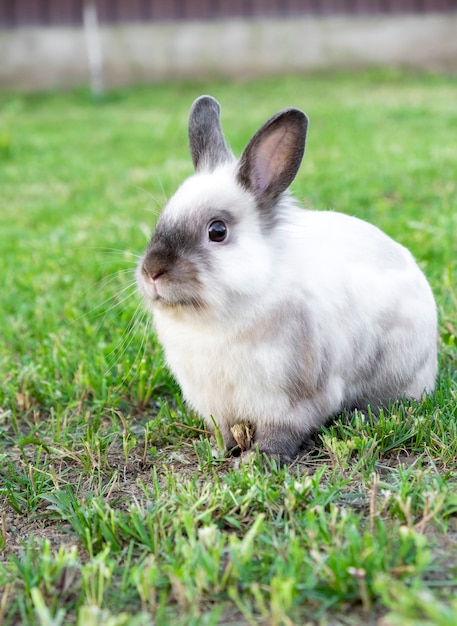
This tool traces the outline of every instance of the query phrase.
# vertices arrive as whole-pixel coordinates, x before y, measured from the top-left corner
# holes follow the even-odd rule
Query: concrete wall
[[[366,67],[372,65],[409,67],[457,73],[457,14],[430,14],[421,16],[338,17],[262,20],[228,20],[221,22],[197,22],[149,24],[134,24],[106,27],[100,30],[104,64],[103,73],[106,87],[172,78],[189,78],[219,76],[241,78],[287,72],[300,72],[313,69]],[[85,84],[90,81],[84,32],[76,28],[32,28],[0,32],[0,88],[17,89],[45,89]]]

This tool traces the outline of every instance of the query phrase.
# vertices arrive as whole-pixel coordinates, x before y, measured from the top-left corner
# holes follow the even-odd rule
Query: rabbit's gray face
[[[242,300],[245,307],[271,284],[274,250],[271,243],[262,233],[262,224],[255,201],[251,194],[233,181],[233,166],[227,165],[209,174],[203,173],[191,177],[184,182],[161,213],[156,229],[138,269],[137,277],[139,289],[150,307],[184,307],[221,313],[236,301]]]
[[[221,290],[221,271],[219,267],[221,253],[220,248],[234,248],[237,238],[236,231],[239,221],[234,212],[225,207],[223,194],[214,193],[209,190],[205,201],[200,200],[198,205],[192,198],[192,184],[188,183],[181,188],[163,211],[139,268],[138,279],[140,290],[152,306],[183,306],[204,309],[214,297],[214,293]],[[188,211],[188,217],[184,220],[181,214]],[[198,193],[202,192],[198,182]]]
[[[167,225],[166,218],[159,223],[145,254],[141,267],[141,281],[146,297],[155,304],[172,306],[181,305],[203,308],[204,304],[203,286],[200,276],[202,269],[207,266],[207,260],[205,256],[201,240],[201,224],[193,224],[187,228]]]
[[[275,272],[277,249],[275,232],[280,224],[282,200],[299,167],[303,155],[308,118],[297,109],[286,109],[269,120],[254,136],[237,162],[226,145],[220,124],[218,103],[206,95],[196,101],[191,110],[189,126],[190,149],[196,173],[184,182],[161,213],[155,232],[137,272],[139,288],[153,309],[157,306],[194,308],[224,315],[230,310],[235,314],[255,305],[261,295],[273,289],[277,291],[282,287]]]
[[[139,281],[145,296],[151,303],[169,305],[189,305],[202,308],[204,300],[201,279],[200,281],[198,266],[205,262],[196,247],[191,253],[188,247],[189,239],[178,232],[173,236],[164,233],[160,227],[154,235],[149,245],[141,266],[141,276]]]

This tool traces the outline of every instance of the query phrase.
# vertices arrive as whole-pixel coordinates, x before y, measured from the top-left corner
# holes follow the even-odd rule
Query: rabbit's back
[[[308,306],[315,316],[319,329],[319,342],[331,356],[335,371],[339,371],[345,382],[345,405],[387,404],[388,400],[404,396],[419,399],[425,391],[433,390],[437,368],[437,311],[432,291],[426,278],[409,251],[376,227],[362,220],[339,213],[315,211],[298,212],[289,223],[292,240],[296,236],[295,244],[289,247],[289,253],[302,269],[302,289],[307,295]],[[291,257],[285,265],[292,262]]]

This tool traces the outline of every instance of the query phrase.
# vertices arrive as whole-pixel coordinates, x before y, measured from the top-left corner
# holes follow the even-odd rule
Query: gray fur
[[[195,213],[194,219],[177,223],[167,218],[164,212],[159,219],[155,231],[147,248],[142,264],[142,272],[150,278],[160,275],[173,286],[174,294],[173,305],[181,305],[195,308],[202,310],[205,306],[205,296],[200,278],[201,270],[211,271],[211,261],[204,244],[207,237],[207,225],[210,220],[221,219],[231,226],[236,225],[236,220],[231,212],[222,210],[215,212],[212,206]],[[232,246],[236,241],[236,237],[232,237]]]
[[[213,97],[204,95],[198,98],[193,104],[190,112],[189,123],[189,138],[190,150],[193,163],[196,172],[205,170],[209,171],[213,171],[217,166],[233,159],[233,155],[228,148],[225,141],[220,121],[220,105]]]
[[[294,460],[303,444],[305,439],[309,432],[295,426],[285,425],[272,425],[263,428],[261,433],[256,433],[254,444],[261,453],[273,458],[281,464],[289,464]]]

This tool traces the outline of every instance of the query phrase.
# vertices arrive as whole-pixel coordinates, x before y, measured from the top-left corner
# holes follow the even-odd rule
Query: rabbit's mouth
[[[175,281],[169,272],[163,272],[151,277],[151,276],[144,267],[144,264],[140,264],[137,271],[137,285],[140,293],[151,308],[162,307],[169,308],[178,307],[192,308],[200,310],[206,308],[200,284],[193,281],[191,286],[186,280],[184,275]]]
[[[174,304],[175,298],[170,297],[169,291],[164,283],[166,281],[161,281],[159,277],[154,277],[152,278],[141,273],[138,279],[138,287],[140,292],[149,304],[153,305],[157,304],[170,305]]]

